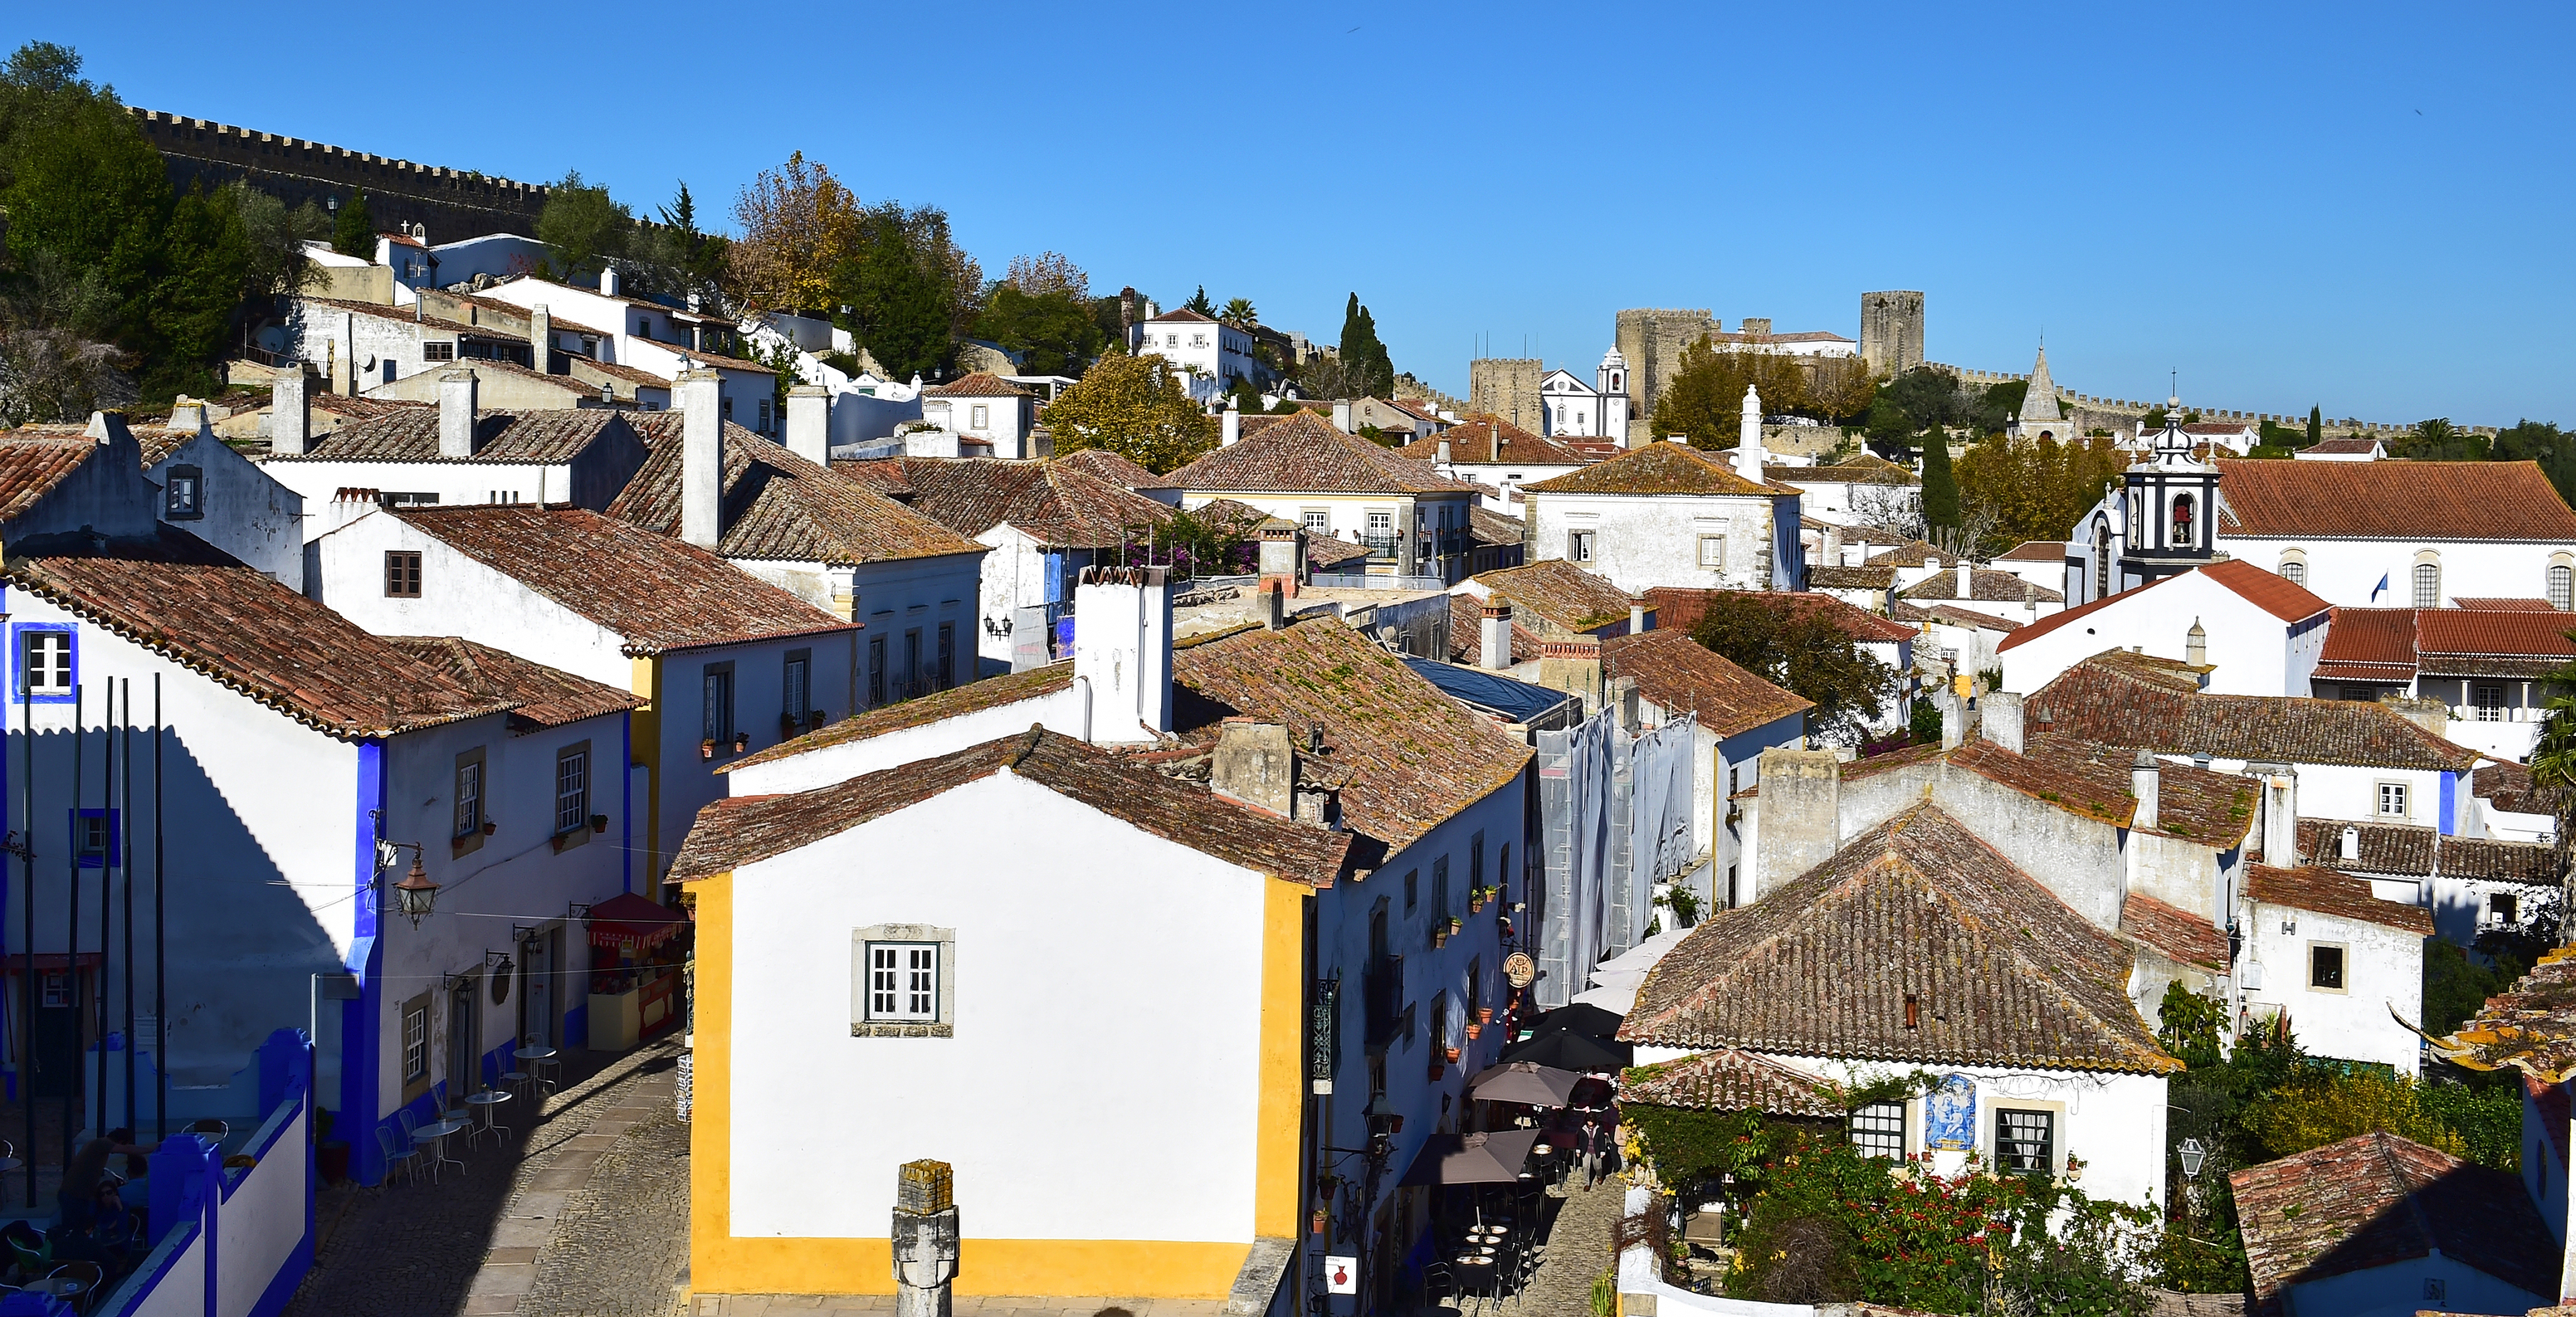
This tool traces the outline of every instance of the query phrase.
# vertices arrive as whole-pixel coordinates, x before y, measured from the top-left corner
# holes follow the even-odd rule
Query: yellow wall
[[[696,997],[691,1170],[691,1278],[694,1292],[714,1294],[889,1294],[893,1291],[889,1240],[849,1238],[733,1238],[730,1233],[730,1036],[734,941],[734,874],[726,872],[689,884],[696,903]],[[961,1239],[955,1293],[981,1295],[1221,1298],[1227,1295],[1249,1252],[1249,1243],[1106,1240],[1017,1240],[966,1237]],[[1288,880],[1264,879],[1262,1013],[1256,1167],[1255,1231],[1262,1236],[1295,1236],[1298,1227],[1304,1086],[1304,910],[1313,890]]]

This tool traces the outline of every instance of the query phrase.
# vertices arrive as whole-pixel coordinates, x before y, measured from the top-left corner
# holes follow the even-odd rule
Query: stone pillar
[[[271,432],[271,451],[278,454],[303,455],[311,450],[311,436],[307,367],[300,361],[276,370],[272,383]]]
[[[951,1285],[958,1271],[959,1247],[958,1211],[953,1202],[953,1172],[947,1163],[925,1159],[907,1163],[898,1168],[898,1194],[891,1227],[892,1274],[897,1286],[896,1317],[951,1317]]]
[[[1990,692],[1981,699],[1981,738],[2017,754],[2024,752],[2023,696],[2015,693]]]
[[[438,378],[438,429],[440,458],[452,460],[468,459],[474,456],[478,407],[478,382],[473,370],[460,367],[443,371]]]

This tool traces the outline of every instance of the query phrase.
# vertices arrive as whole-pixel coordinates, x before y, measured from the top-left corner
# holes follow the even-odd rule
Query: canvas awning
[[[593,906],[588,919],[588,942],[593,947],[611,949],[630,955],[641,953],[675,937],[687,927],[687,918],[638,894],[624,893]]]

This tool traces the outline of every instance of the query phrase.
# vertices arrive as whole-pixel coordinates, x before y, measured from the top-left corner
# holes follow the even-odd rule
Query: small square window
[[[2405,783],[2382,782],[2377,785],[2377,808],[2379,817],[2403,819],[2409,817],[2408,787]]]
[[[914,924],[884,924],[853,930],[854,972],[853,1037],[953,1037],[955,930]]]
[[[1407,871],[1404,881],[1405,910],[1410,913],[1418,908],[1418,889],[1419,869]]]
[[[1906,1154],[1905,1104],[1899,1102],[1882,1102],[1861,1107],[1853,1111],[1849,1118],[1850,1137],[1855,1150],[1866,1156],[1901,1158]]]
[[[2348,991],[2346,957],[2346,949],[2342,944],[2328,943],[2311,943],[2309,949],[2308,987],[2313,990],[2342,993]]]
[[[2017,1173],[2047,1175],[2054,1174],[2054,1112],[2000,1108],[1996,1112],[1995,1165],[1997,1170]]]
[[[1714,570],[1724,568],[1725,539],[1721,536],[1703,535],[1698,538],[1698,561],[1701,568]]]
[[[423,362],[449,362],[455,360],[455,344],[451,341],[426,341],[421,344]]]
[[[414,551],[387,551],[384,560],[385,596],[395,598],[420,598],[422,591],[422,553]]]
[[[980,430],[990,428],[990,405],[979,404],[970,407],[970,428]]]
[[[66,1008],[73,1004],[71,978],[68,972],[44,971],[41,975],[41,1005],[47,1008]]]
[[[476,750],[460,756],[455,767],[454,836],[459,840],[479,835],[485,822],[484,803],[484,760],[481,751]]]
[[[178,465],[169,468],[165,478],[165,518],[173,521],[202,518],[202,470],[194,465]]]
[[[82,868],[102,868],[113,864],[121,843],[121,819],[117,810],[106,808],[83,808],[78,810],[71,820],[73,844],[78,866]]]
[[[1590,563],[1595,557],[1597,532],[1586,530],[1568,532],[1567,560],[1577,563]]]
[[[68,628],[28,626],[19,630],[19,692],[40,702],[71,699],[74,687],[73,634]]]
[[[874,942],[867,944],[867,990],[868,1018],[872,1021],[933,1022],[937,1017],[939,958],[937,944]]]
[[[2491,893],[2488,898],[2488,912],[2494,923],[2511,924],[2518,922],[2518,896],[2510,893]]]

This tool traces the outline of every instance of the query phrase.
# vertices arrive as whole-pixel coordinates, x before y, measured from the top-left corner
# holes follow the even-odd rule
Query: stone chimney
[[[1629,611],[1628,634],[1632,636],[1645,634],[1648,629],[1646,606],[1641,603],[1632,602]]]
[[[1839,848],[1839,762],[1833,752],[1773,748],[1762,751],[1757,769],[1759,845],[1756,849],[1753,894],[1757,900],[1830,859]]]
[[[1444,436],[1437,440],[1436,451],[1436,464],[1445,471],[1452,465],[1452,448],[1451,441]]]
[[[2384,695],[2379,702],[2386,708],[2436,736],[2448,737],[2449,708],[2438,699],[2420,699],[2397,695]]]
[[[827,389],[817,385],[797,385],[790,388],[784,430],[787,449],[819,465],[829,466],[829,425],[830,399]]]
[[[1258,534],[1257,561],[1260,588],[1266,592],[1276,589],[1286,598],[1297,597],[1304,564],[1304,531],[1302,527],[1283,525],[1263,525]]]
[[[620,285],[619,274],[613,264],[603,268],[599,277],[599,290],[602,295],[613,297],[620,296]]]
[[[1292,817],[1297,776],[1294,747],[1286,725],[1241,717],[1226,717],[1211,757],[1210,786],[1214,794],[1280,818]]]
[[[464,459],[474,457],[478,406],[478,382],[474,372],[465,368],[452,368],[442,372],[438,379],[438,427],[440,456],[445,459]]]
[[[1981,698],[1981,737],[2017,754],[2023,753],[2025,749],[2023,695],[2014,693],[1992,692]]]
[[[2131,770],[2131,792],[2137,802],[2132,827],[2152,830],[2158,826],[2158,802],[2160,762],[2152,753],[2142,749],[2137,751]]]
[[[532,355],[531,367],[539,373],[552,374],[551,312],[546,304],[537,304],[531,309],[529,337]]]
[[[1264,623],[1267,630],[1276,631],[1285,629],[1286,623],[1284,590],[1277,582],[1264,582],[1262,590],[1264,605]]]
[[[2196,666],[2207,665],[2207,634],[2200,619],[2196,617],[2186,636],[2185,663]]]
[[[1241,416],[1238,397],[1229,394],[1221,419],[1221,447],[1229,447],[1239,442],[1241,436],[1240,427]]]
[[[1737,460],[1738,473],[1748,480],[1758,482],[1764,479],[1763,468],[1768,458],[1763,448],[1762,409],[1757,389],[1749,386],[1742,402]]]
[[[1479,666],[1489,670],[1501,670],[1511,667],[1511,630],[1512,608],[1508,603],[1488,598],[1481,607]]]
[[[1131,744],[1154,741],[1171,729],[1172,609],[1167,567],[1093,567],[1083,570],[1075,589],[1075,677],[1088,687],[1090,739],[1094,744]]]
[[[680,538],[686,543],[713,552],[722,538],[721,510],[724,466],[722,420],[721,374],[710,370],[683,371],[672,384],[673,406],[682,413]]]
[[[297,362],[278,369],[273,376],[271,418],[271,453],[288,455],[302,455],[311,452],[312,436],[308,395],[310,378],[303,363]]]
[[[1333,403],[1332,414],[1332,423],[1335,428],[1345,433],[1355,433],[1352,403],[1348,400],[1338,400]]]

